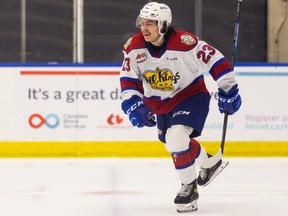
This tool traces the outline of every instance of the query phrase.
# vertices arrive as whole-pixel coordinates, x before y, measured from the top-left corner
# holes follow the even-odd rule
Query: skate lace
[[[201,168],[200,173],[199,173],[201,178],[204,179],[207,177],[207,173],[206,169]]]
[[[188,196],[191,192],[193,188],[191,185],[189,185],[183,184],[181,187],[180,191],[176,194],[179,196],[183,196],[184,197]]]

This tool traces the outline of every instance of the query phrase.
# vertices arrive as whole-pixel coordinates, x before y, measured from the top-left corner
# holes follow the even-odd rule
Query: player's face
[[[159,33],[159,29],[157,25],[157,21],[153,20],[149,20],[141,18],[140,23],[141,31],[143,35],[146,42],[151,42],[155,41],[159,38],[160,34]]]

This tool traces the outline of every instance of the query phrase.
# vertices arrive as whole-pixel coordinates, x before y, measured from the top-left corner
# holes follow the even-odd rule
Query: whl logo
[[[108,118],[107,121],[109,125],[118,125],[122,123],[123,121],[123,117],[122,119],[119,115],[115,115],[111,114]]]
[[[47,116],[43,117],[42,115],[35,113],[30,116],[28,122],[29,124],[32,128],[37,129],[43,126],[44,125],[49,128],[52,129],[56,128],[60,124],[60,120],[58,115],[54,114],[48,114]]]

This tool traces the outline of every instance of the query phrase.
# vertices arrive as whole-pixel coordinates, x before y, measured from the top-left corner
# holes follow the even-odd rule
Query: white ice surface
[[[182,215],[176,212],[173,200],[180,186],[171,159],[135,159],[106,158],[102,159],[0,159],[0,216],[7,216],[143,216],[162,216]],[[243,215],[260,216],[267,215],[271,216],[288,215],[288,158],[225,158],[231,162],[228,167],[210,184],[206,187],[199,187],[200,197],[198,203],[198,212],[186,213],[184,215],[217,216],[228,216]]]

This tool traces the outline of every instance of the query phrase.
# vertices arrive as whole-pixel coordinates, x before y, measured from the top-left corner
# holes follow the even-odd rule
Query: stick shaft
[[[236,56],[237,50],[238,37],[239,33],[240,25],[240,15],[242,0],[238,0],[237,6],[236,19],[235,25],[234,28],[233,48],[232,57],[232,69],[234,70]],[[228,119],[228,114],[229,113],[225,112],[224,116],[222,133],[221,146],[221,151],[223,156],[225,143],[227,127]]]
[[[224,115],[223,125],[222,134],[221,144],[221,148],[222,156],[224,152],[225,142],[227,128],[228,118],[228,114],[226,111]]]
[[[237,50],[238,38],[240,26],[240,15],[242,0],[238,0],[237,6],[236,17],[236,21],[234,26],[234,30],[233,45],[232,62],[232,69],[234,69],[236,56]]]

